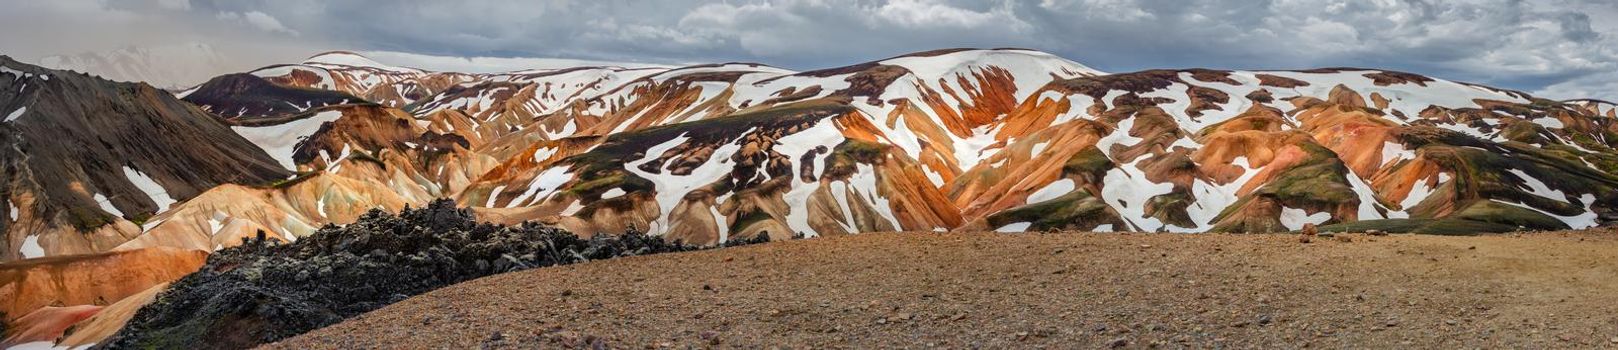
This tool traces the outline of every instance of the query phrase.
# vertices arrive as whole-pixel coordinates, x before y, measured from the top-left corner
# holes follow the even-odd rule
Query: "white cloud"
[[[26,57],[185,42],[208,42],[232,59],[262,60],[261,55],[302,57],[328,48],[419,53],[441,56],[560,57],[615,61],[690,62],[752,61],[799,69],[832,67],[916,51],[953,47],[1024,47],[1048,51],[1109,71],[1188,67],[1285,69],[1330,66],[1359,66],[1402,70],[1529,91],[1572,91],[1569,86],[1595,86],[1603,74],[1618,70],[1618,4],[1609,0],[1467,0],[1463,1],[1219,0],[737,0],[728,1],[670,0],[643,2],[555,0],[514,2],[491,0],[431,2],[292,0],[264,1],[94,0],[12,1],[0,18],[0,52]],[[1582,89],[1609,99],[1618,99],[1618,92]]]
[[[178,10],[190,10],[190,4],[189,0],[157,0],[159,5],[160,6],[167,9]]]
[[[968,10],[929,0],[894,0],[874,9],[874,19],[883,22],[889,22],[905,28],[966,29],[983,27],[994,21],[1006,21],[1014,27],[1023,27],[1027,25],[1009,13],[1000,9],[982,12]]]
[[[535,69],[554,69],[585,66],[613,66],[629,68],[652,67],[674,67],[669,65],[650,63],[603,61],[551,58],[534,58],[468,57],[438,56],[388,51],[361,51],[360,54],[377,61],[393,65],[423,69],[433,71],[446,71],[476,73],[493,73]]]
[[[240,21],[260,30],[268,32],[279,32],[289,34],[293,36],[298,36],[299,32],[286,28],[278,19],[263,12],[255,11],[249,11],[244,13],[230,12],[222,12],[217,15],[217,18],[224,21],[235,22]]]

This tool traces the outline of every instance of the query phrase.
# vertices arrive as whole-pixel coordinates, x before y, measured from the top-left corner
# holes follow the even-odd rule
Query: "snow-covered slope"
[[[700,244],[767,233],[778,238],[896,230],[1100,230],[1265,232],[1296,229],[1304,224],[1428,232],[1583,227],[1611,221],[1618,185],[1613,104],[1597,101],[1549,101],[1521,93],[1399,72],[1345,68],[1281,71],[1161,70],[1108,74],[1048,53],[1016,49],[927,51],[849,66],[801,72],[747,62],[673,68],[590,66],[495,73],[436,72],[387,64],[348,52],[321,53],[301,63],[262,68],[251,75],[283,89],[327,90],[362,100],[332,104],[298,100],[317,94],[246,93],[228,101],[287,105],[252,118],[208,107],[284,167],[302,174],[267,192],[234,188],[204,204],[181,202],[165,213],[164,222],[141,229],[176,237],[234,237],[255,226],[290,239],[320,223],[347,220],[364,208],[420,204],[437,197],[455,198],[495,221],[542,220],[580,232],[616,232],[634,227]],[[285,214],[260,215],[219,203],[244,192]],[[139,239],[141,246],[229,239]],[[342,197],[344,215],[327,212]]]

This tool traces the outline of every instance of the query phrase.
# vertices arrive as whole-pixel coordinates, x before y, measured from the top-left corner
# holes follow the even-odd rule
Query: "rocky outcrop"
[[[441,199],[424,208],[403,210],[397,216],[373,210],[351,225],[329,226],[300,241],[283,244],[257,236],[244,245],[214,253],[200,271],[174,282],[157,300],[138,311],[124,329],[101,345],[112,348],[168,348],[204,344],[216,348],[246,348],[309,331],[439,287],[495,273],[626,256],[689,250],[695,247],[634,232],[619,235],[584,238],[559,229],[530,223],[510,227],[476,222],[469,210],[457,208],[453,202]]]

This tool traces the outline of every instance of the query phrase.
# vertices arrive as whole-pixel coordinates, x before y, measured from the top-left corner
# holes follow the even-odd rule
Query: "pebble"
[[[1124,347],[1129,345],[1129,342],[1127,338],[1116,338],[1108,343],[1109,347],[1114,348],[1119,348]]]
[[[1257,321],[1259,325],[1268,325],[1273,321],[1271,316],[1267,315],[1260,315]]]

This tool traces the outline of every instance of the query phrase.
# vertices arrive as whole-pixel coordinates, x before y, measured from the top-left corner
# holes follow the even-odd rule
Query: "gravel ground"
[[[1618,232],[1604,230],[1473,237],[1337,235],[1305,244],[1291,235],[892,233],[803,240],[697,252],[634,257],[495,275],[430,292],[341,323],[272,345],[278,348],[692,348],[1208,348],[1365,348],[1618,348]]]

